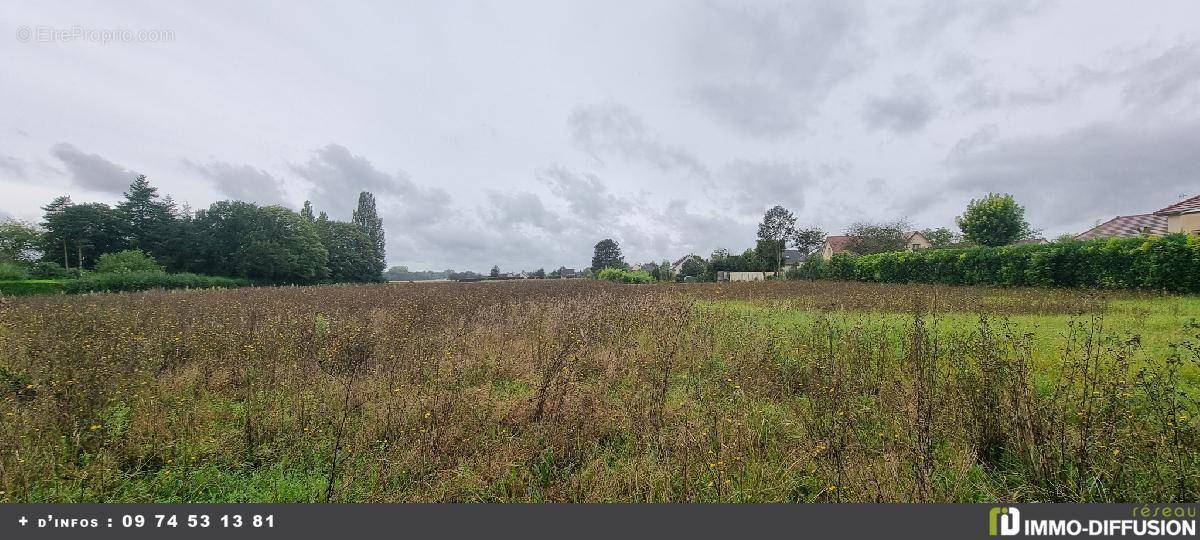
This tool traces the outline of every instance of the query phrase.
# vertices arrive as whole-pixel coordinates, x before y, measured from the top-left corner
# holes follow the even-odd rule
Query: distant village
[[[946,228],[917,230],[906,229],[906,222],[880,224],[858,224],[842,235],[824,235],[820,243],[790,242],[786,236],[775,239],[761,237],[758,248],[736,256],[720,249],[707,258],[691,253],[670,261],[627,263],[618,258],[609,266],[632,272],[643,272],[658,281],[757,281],[771,278],[803,264],[813,257],[828,261],[839,254],[854,255],[884,251],[914,251],[944,248],[968,247],[973,244],[963,235]],[[1114,217],[1078,234],[1059,237],[1053,241],[1078,241],[1120,237],[1159,236],[1175,233],[1200,234],[1200,195],[1183,199],[1153,212]],[[403,265],[386,270],[384,277],[392,281],[414,281],[445,280],[465,282],[489,280],[570,279],[595,277],[598,269],[593,267],[578,269],[562,266],[548,272],[544,270],[505,271],[494,265],[488,273],[449,270],[411,272]],[[1051,241],[1041,237],[1033,230],[1027,230],[1010,244],[1047,244]],[[767,248],[783,246],[775,257],[763,254],[764,240]],[[758,263],[746,263],[754,257]]]

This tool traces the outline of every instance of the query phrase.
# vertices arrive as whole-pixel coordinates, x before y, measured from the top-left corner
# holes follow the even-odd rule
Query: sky
[[[778,203],[794,212],[799,225],[839,233],[855,222],[906,219],[917,227],[950,227],[971,199],[993,192],[1011,193],[1027,209],[1027,219],[1047,237],[1079,232],[1114,216],[1151,212],[1200,191],[1200,4],[1193,0],[1117,1],[671,1],[602,0],[383,2],[167,2],[3,2],[0,8],[0,167],[0,216],[36,222],[48,201],[67,193],[77,202],[116,202],[135,173],[145,174],[161,192],[194,209],[228,198],[299,208],[306,199],[335,219],[348,219],[360,190],[374,192],[385,223],[388,263],[417,269],[508,270],[588,266],[595,242],[613,237],[631,263],[750,248],[764,210]]]

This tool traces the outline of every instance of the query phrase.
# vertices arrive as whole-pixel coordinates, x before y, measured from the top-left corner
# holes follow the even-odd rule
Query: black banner
[[[954,538],[1195,537],[1197,505],[635,505],[444,505],[135,504],[131,505],[65,504],[25,505],[0,505],[0,538],[59,539],[217,538],[236,539],[373,537],[406,538],[620,538],[716,538],[727,539],[773,537],[796,538],[876,538],[887,537]]]

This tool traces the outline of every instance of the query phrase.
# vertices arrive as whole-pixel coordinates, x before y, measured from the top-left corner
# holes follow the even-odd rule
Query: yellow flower
[[[99,429],[101,426],[98,424],[92,424],[89,429],[94,431],[95,430]]]

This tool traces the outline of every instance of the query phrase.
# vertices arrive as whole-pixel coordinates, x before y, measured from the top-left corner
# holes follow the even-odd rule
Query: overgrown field
[[[631,285],[572,281],[295,287],[0,299],[0,502],[222,501],[918,501],[1195,501],[1200,498],[1200,325],[1200,299],[1079,291],[797,282],[740,284]]]

